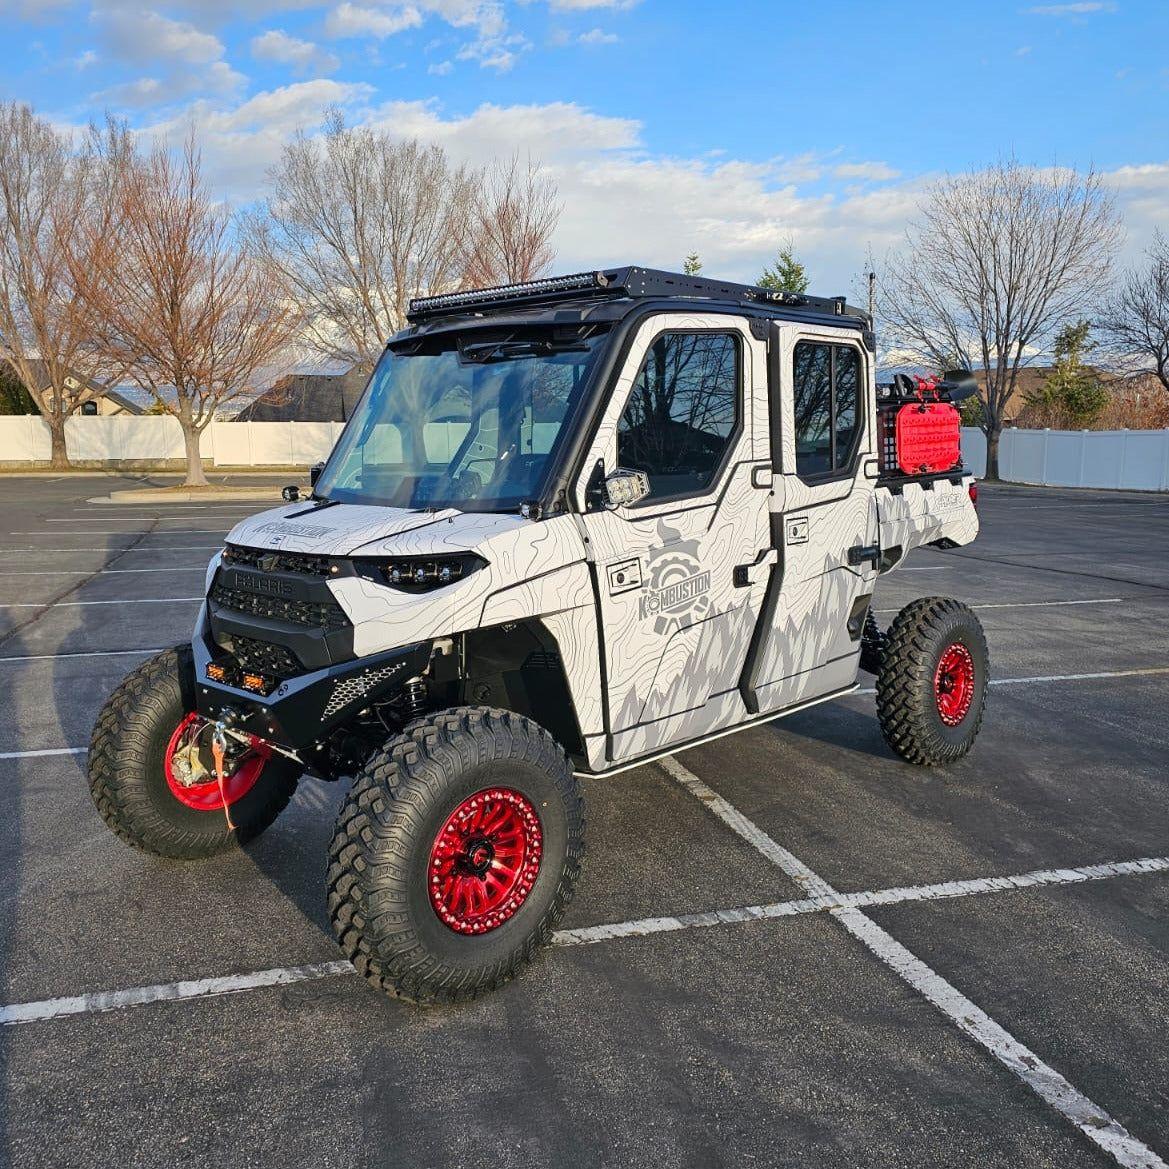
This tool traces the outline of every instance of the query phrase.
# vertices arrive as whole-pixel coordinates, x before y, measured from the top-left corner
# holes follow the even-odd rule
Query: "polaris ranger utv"
[[[110,697],[96,724],[88,764],[93,799],[108,825],[127,842],[152,855],[196,860],[253,838],[275,821],[302,775],[352,780],[329,849],[326,896],[338,941],[359,972],[383,991],[419,1002],[468,1000],[511,979],[551,935],[572,895],[584,854],[584,814],[577,776],[611,774],[696,743],[848,693],[862,668],[877,673],[877,715],[890,748],[914,764],[948,763],[969,751],[982,719],[989,664],[980,622],[962,603],[938,597],[915,600],[882,633],[869,611],[875,583],[917,547],[966,545],[977,533],[975,484],[960,462],[957,398],[971,390],[970,378],[875,380],[872,322],[842,299],[825,299],[631,267],[413,300],[406,329],[391,339],[352,418],[305,500],[287,487],[285,505],[240,522],[210,564],[194,639],[139,666]]]

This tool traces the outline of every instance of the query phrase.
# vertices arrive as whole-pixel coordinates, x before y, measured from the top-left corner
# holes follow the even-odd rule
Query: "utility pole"
[[[868,272],[868,313],[871,321],[874,317],[875,307],[875,297],[876,275],[875,271]]]

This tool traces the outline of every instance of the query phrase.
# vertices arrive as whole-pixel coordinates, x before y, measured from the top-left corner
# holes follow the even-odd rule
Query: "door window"
[[[655,339],[636,378],[618,427],[617,446],[618,467],[646,471],[650,484],[650,500],[696,493],[710,485],[723,461],[739,419],[740,351],[736,334],[713,332],[670,332]]]
[[[797,474],[806,478],[842,472],[851,464],[861,433],[859,392],[861,373],[859,352],[851,346],[819,342],[800,341],[794,350],[794,404]]]

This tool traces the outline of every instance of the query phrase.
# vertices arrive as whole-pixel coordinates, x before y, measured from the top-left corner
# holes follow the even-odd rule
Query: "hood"
[[[449,508],[433,512],[378,506],[343,504],[320,506],[301,501],[252,516],[236,525],[227,536],[228,542],[256,548],[277,549],[323,555],[346,556],[367,544],[438,524],[448,524],[465,513]]]

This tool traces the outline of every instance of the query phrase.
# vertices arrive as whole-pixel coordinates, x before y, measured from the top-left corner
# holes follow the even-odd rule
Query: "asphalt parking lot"
[[[984,487],[981,538],[966,550],[918,553],[876,593],[882,622],[914,596],[947,593],[980,607],[995,679],[983,732],[972,754],[948,771],[901,764],[882,743],[866,674],[857,694],[607,780],[588,780],[589,862],[557,945],[504,991],[467,1007],[426,1011],[381,998],[337,962],[321,891],[325,851],[340,790],[306,780],[280,821],[244,853],[189,867],[154,862],[126,848],[104,828],[88,798],[83,750],[104,697],[146,652],[184,640],[195,616],[206,561],[235,520],[263,505],[219,502],[113,507],[87,503],[108,481],[5,477],[0,595],[0,769],[8,799],[0,837],[0,1161],[7,1164],[470,1167],[555,1166],[1160,1166],[1169,1155],[1169,717],[1169,500],[1132,494]]]

